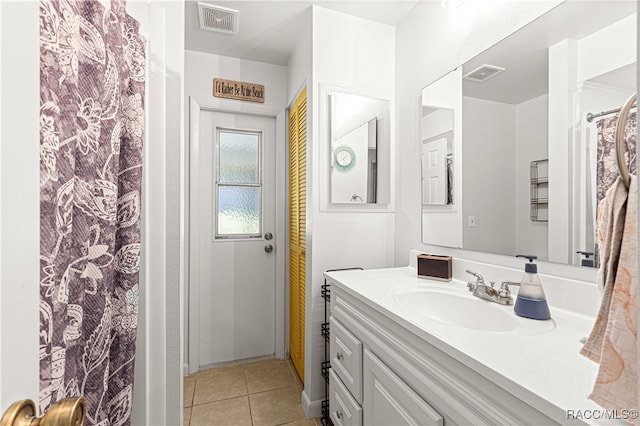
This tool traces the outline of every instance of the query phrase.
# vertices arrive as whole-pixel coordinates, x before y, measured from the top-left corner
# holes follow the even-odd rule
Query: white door
[[[199,184],[192,186],[191,198],[198,197],[192,205],[197,214],[196,223],[192,223],[191,237],[198,239],[197,276],[192,278],[192,285],[198,286],[199,332],[191,337],[198,339],[198,366],[205,366],[218,363],[272,355],[275,351],[275,241],[275,118],[206,111],[201,111],[196,163],[191,172]]]
[[[38,2],[0,2],[0,118],[0,339],[0,417],[12,403],[28,398],[37,402],[39,389],[39,210],[39,127],[36,120],[39,115],[39,59],[38,55],[39,37],[38,19],[39,7]]]
[[[447,144],[447,139],[443,137],[422,144],[422,166],[423,174],[422,178],[423,204],[446,204],[446,166]]]

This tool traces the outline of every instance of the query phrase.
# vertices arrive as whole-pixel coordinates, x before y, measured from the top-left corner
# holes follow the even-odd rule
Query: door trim
[[[198,197],[190,197],[191,193],[197,194],[199,190],[199,182],[194,177],[198,174],[199,142],[199,130],[201,111],[271,117],[275,119],[275,138],[276,142],[275,163],[276,173],[275,228],[274,233],[275,249],[275,357],[282,359],[285,355],[285,269],[285,231],[284,204],[286,200],[284,163],[285,159],[285,109],[272,106],[264,106],[260,109],[248,108],[241,104],[242,108],[233,109],[200,104],[190,95],[189,100],[189,134],[184,166],[185,176],[183,209],[185,221],[185,247],[189,247],[185,254],[184,264],[188,266],[187,284],[185,288],[185,318],[187,318],[183,351],[187,349],[185,359],[187,363],[183,367],[185,375],[197,372],[199,367],[199,352],[200,346],[198,338],[200,332],[199,309],[200,280],[199,269],[200,254],[198,240],[191,237],[199,234],[197,215],[200,207]]]

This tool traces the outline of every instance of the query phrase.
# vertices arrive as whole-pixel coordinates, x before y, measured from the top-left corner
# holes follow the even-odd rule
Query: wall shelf
[[[530,164],[530,220],[537,222],[548,222],[548,210],[549,178],[548,159],[544,159],[542,160],[532,161]]]

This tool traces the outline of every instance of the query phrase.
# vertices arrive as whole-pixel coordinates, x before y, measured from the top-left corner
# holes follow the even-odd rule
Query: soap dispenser
[[[550,319],[550,313],[546,298],[543,289],[542,284],[537,273],[537,265],[532,261],[538,257],[536,256],[519,255],[515,257],[521,257],[529,259],[529,263],[525,264],[525,271],[514,308],[515,313],[520,316],[533,319],[542,320]]]

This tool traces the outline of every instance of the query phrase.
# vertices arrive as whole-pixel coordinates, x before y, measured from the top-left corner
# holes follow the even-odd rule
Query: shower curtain
[[[605,197],[606,192],[612,185],[618,176],[615,142],[616,127],[619,115],[616,115],[600,119],[597,123],[597,147],[596,180],[597,193],[596,198],[596,206],[600,204],[601,200]],[[637,164],[636,158],[637,154],[636,132],[637,124],[637,120],[636,111],[629,114],[625,127],[625,162],[631,174],[636,174]],[[597,268],[600,263],[600,256],[597,244],[595,248],[594,264]],[[596,209],[596,224],[599,218],[598,215],[598,209]]]
[[[140,267],[140,196],[142,173],[142,151],[144,124],[145,42],[138,32],[139,23],[125,13],[125,1],[41,0],[40,5],[40,294],[40,409],[45,410],[53,403],[64,398],[82,395],[87,399],[87,425],[129,425],[132,406],[134,365],[138,307],[138,275]]]
[[[597,144],[597,203],[599,204],[604,197],[607,191],[611,186],[619,175],[617,169],[616,163],[615,138],[616,129],[618,118],[618,113],[614,116],[603,118],[597,122],[598,139]],[[629,168],[630,173],[636,174],[636,129],[637,125],[636,112],[631,112],[628,117],[625,128],[625,157],[626,163]]]

